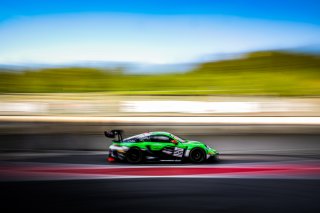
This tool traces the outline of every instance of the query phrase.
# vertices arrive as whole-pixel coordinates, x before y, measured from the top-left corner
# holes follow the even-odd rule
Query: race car
[[[139,163],[147,161],[172,161],[176,162],[185,161],[190,161],[194,163],[202,163],[209,160],[216,161],[219,154],[216,150],[201,142],[184,139],[168,132],[164,132],[160,131],[156,132],[150,132],[144,133],[123,139],[122,136],[123,130],[112,130],[109,132],[105,132],[105,137],[113,138],[117,137],[117,140],[113,140],[112,144],[109,148],[109,152],[108,161],[126,161],[130,163]]]

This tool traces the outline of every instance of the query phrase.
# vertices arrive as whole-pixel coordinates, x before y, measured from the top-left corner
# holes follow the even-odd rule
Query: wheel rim
[[[132,150],[128,153],[127,157],[128,161],[133,162],[139,162],[141,157],[140,156],[140,151],[135,149],[133,150]]]
[[[198,149],[194,150],[193,150],[191,154],[191,157],[194,162],[202,162],[204,160],[204,156],[202,151]]]

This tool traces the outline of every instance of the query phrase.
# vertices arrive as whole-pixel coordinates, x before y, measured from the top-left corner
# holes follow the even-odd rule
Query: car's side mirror
[[[176,140],[171,140],[172,143],[177,144],[178,144],[178,141]]]

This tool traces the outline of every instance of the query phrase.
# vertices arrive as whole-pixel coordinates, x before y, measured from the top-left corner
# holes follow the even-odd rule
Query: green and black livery
[[[177,162],[186,161],[190,161],[194,163],[202,163],[209,160],[216,161],[219,154],[216,150],[211,148],[202,142],[183,139],[170,133],[161,131],[144,133],[123,139],[122,136],[122,130],[112,130],[109,132],[105,132],[105,136],[111,138],[117,137],[117,140],[113,140],[112,144],[109,148],[109,155],[108,159],[112,161],[116,160],[121,161],[126,161],[130,163],[139,163],[147,161],[172,161]]]

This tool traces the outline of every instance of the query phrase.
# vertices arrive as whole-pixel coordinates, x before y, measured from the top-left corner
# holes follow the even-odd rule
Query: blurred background
[[[110,167],[105,161],[108,147],[112,141],[103,137],[103,131],[113,129],[123,129],[126,136],[148,131],[167,131],[192,139],[202,141],[219,150],[223,160],[220,165],[230,164],[272,162],[277,165],[286,162],[311,162],[319,169],[320,145],[320,4],[317,0],[252,1],[170,0],[121,0],[117,1],[107,0],[68,0],[27,0],[23,1],[1,0],[0,19],[0,167],[20,163],[63,164],[80,164]],[[194,196],[186,197],[207,209],[222,211],[242,210],[269,211],[258,206],[267,200],[272,201],[270,205],[279,207],[276,200],[282,200],[281,212],[308,208],[314,212],[320,210],[315,193],[320,187],[318,174],[306,185],[285,180],[281,183],[252,182],[257,188],[269,186],[284,196],[272,197],[269,192],[259,190],[252,192],[250,187],[241,180],[220,180],[227,186],[222,191],[233,195],[239,193],[248,200],[253,198],[251,192],[262,199],[255,202],[257,206],[236,201],[237,197],[232,198],[227,208],[224,204],[228,199],[222,199],[212,207],[210,197],[220,197],[210,194],[201,202]],[[135,186],[144,187],[143,183],[132,183],[128,180],[125,196],[134,194]],[[96,201],[92,198],[83,197],[84,193],[71,189],[72,196],[78,196],[78,204],[83,199],[90,203]],[[187,181],[185,186],[192,187],[190,193],[207,193],[205,186],[198,188]],[[0,180],[21,179],[22,175],[7,176],[0,168]],[[184,200],[171,206],[173,211],[180,208]],[[29,194],[31,190],[27,187],[22,189],[15,185],[16,189]],[[105,198],[104,192],[90,191],[88,195],[98,194]],[[115,197],[120,198],[110,185],[105,189],[111,191]],[[291,193],[295,189],[303,191],[300,196]],[[49,183],[46,189],[51,193],[56,193]],[[173,186],[158,179],[160,186]],[[228,181],[240,189],[228,188]],[[13,192],[9,186],[6,191],[17,199]],[[121,209],[132,212],[134,206]],[[40,191],[34,197],[39,198],[44,194]],[[158,190],[164,197],[169,192]],[[61,201],[61,207],[65,207],[67,201]],[[30,209],[38,210],[36,204]],[[206,179],[198,184],[207,184]],[[210,185],[219,184],[211,180]],[[197,210],[188,208],[184,211]]]
[[[225,1],[221,2],[203,1],[189,1],[185,3],[178,1],[156,1],[152,3],[145,1],[92,1],[44,1],[30,0],[18,4],[14,1],[3,1],[0,16],[0,93],[0,115],[21,115],[120,116],[189,116],[218,116],[222,115],[239,116],[318,116],[320,110],[318,97],[320,90],[319,72],[320,64],[320,21],[317,1],[299,2],[301,1],[263,2],[248,1],[245,5],[242,1]]]

